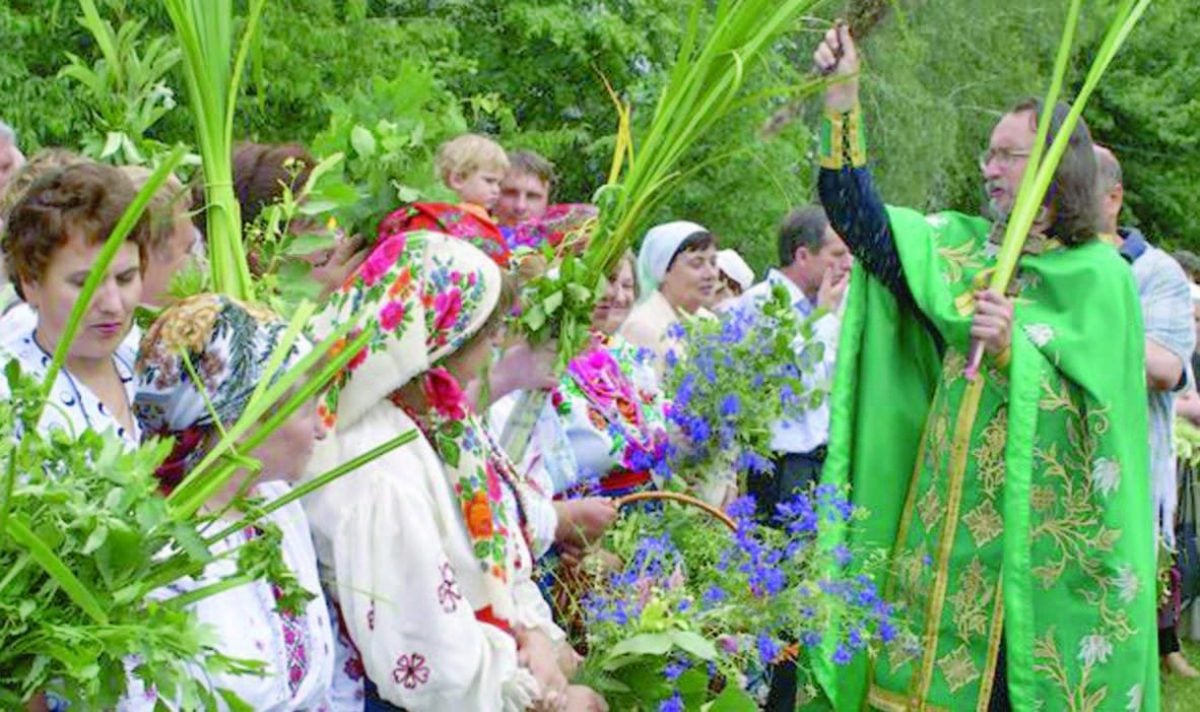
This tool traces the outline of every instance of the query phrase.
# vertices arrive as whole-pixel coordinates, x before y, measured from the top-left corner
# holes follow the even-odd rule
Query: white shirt
[[[827,396],[817,408],[806,411],[797,419],[781,421],[772,426],[771,448],[776,452],[797,454],[810,452],[827,443],[829,434],[830,411]],[[841,322],[837,313],[827,313],[812,323],[812,338],[824,344],[822,356],[818,362],[809,364],[797,363],[801,370],[801,378],[806,388],[828,391],[832,384]],[[787,291],[794,306],[802,318],[809,318],[816,310],[816,306],[791,279],[771,268],[765,280],[755,285],[739,298],[737,309],[758,308],[768,298],[775,285],[782,285]],[[803,336],[798,336],[793,345],[796,356],[799,360],[806,344]]]
[[[514,638],[496,627],[479,621],[474,614],[485,598],[483,576],[464,527],[461,509],[432,446],[423,438],[392,451],[306,497],[304,502],[315,536],[318,557],[334,583],[333,589],[349,634],[361,655],[367,676],[377,686],[380,698],[414,712],[449,710],[500,710],[516,712],[527,708],[541,695],[536,681],[519,663]],[[348,427],[318,443],[308,472],[317,473],[377,446],[416,426],[402,410],[383,399]],[[564,639],[532,578],[532,560],[520,534],[509,537],[514,625],[540,629],[556,642]]]
[[[135,419],[132,431],[126,428],[112,416],[108,409],[85,384],[63,367],[58,374],[39,425],[41,430],[61,429],[77,437],[87,428],[100,433],[113,429],[117,435],[132,446],[139,445],[141,434],[140,429]],[[54,356],[42,349],[34,337],[37,325],[37,315],[22,302],[0,317],[0,362],[0,367],[10,358],[15,358],[20,364],[23,373],[38,379],[44,379]],[[135,325],[113,355],[114,365],[123,383],[128,404],[132,406],[136,393],[134,369],[141,332]],[[8,396],[7,382],[0,378],[0,398]]]
[[[281,712],[296,710],[319,711],[361,709],[361,700],[356,705],[334,704],[334,684],[345,686],[354,684],[336,670],[333,628],[320,584],[310,530],[301,506],[293,502],[265,518],[279,527],[283,535],[282,556],[302,587],[315,595],[296,616],[284,616],[276,610],[277,600],[272,586],[263,578],[203,599],[189,607],[201,623],[211,628],[217,650],[230,657],[261,661],[266,665],[264,675],[215,675],[208,682],[212,689],[228,688],[253,709]],[[215,559],[199,577],[184,579],[151,595],[157,599],[167,599],[198,589],[236,573],[236,557]],[[174,709],[176,705],[169,700],[160,700],[154,689],[146,690],[138,679],[131,678],[129,689],[117,709],[121,712],[152,710],[159,701]],[[240,530],[212,547],[214,556],[245,544],[254,533]],[[289,487],[284,482],[273,481],[256,485],[257,494],[270,501],[288,493]],[[197,669],[198,679],[207,679],[206,674]]]

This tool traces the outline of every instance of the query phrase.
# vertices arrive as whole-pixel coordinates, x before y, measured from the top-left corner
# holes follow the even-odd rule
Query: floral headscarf
[[[133,409],[146,435],[175,438],[175,449],[158,473],[165,489],[174,488],[215,443],[219,431],[213,415],[225,427],[239,419],[263,376],[272,355],[288,327],[288,323],[269,310],[221,295],[201,294],[185,300],[166,310],[146,333],[141,342],[136,370],[138,387]],[[282,375],[313,347],[305,338],[297,339],[274,379]],[[193,371],[202,381],[198,385],[192,377]]]
[[[381,400],[389,399],[398,407],[405,407],[396,392],[418,376],[430,407],[427,413],[415,413],[405,408],[442,460],[443,470],[456,495],[463,524],[485,577],[486,604],[475,612],[479,618],[505,627],[511,619],[513,604],[508,585],[509,537],[525,533],[508,520],[503,503],[503,480],[515,484],[516,475],[490,437],[452,374],[437,365],[480,331],[498,305],[501,291],[501,269],[486,255],[466,241],[438,233],[403,231],[384,236],[355,276],[334,295],[316,321],[317,337],[326,334],[358,313],[365,319],[374,319],[380,327],[368,346],[350,362],[319,411],[324,421],[338,431],[348,429]]]

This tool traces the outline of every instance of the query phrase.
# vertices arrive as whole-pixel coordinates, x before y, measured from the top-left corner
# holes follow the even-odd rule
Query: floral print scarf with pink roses
[[[516,497],[518,513],[522,511],[515,472],[492,441],[456,379],[438,364],[477,334],[499,302],[501,275],[498,267],[482,252],[465,241],[437,233],[406,231],[381,235],[380,242],[352,279],[335,293],[316,321],[315,336],[331,332],[336,325],[355,318],[377,326],[367,345],[335,380],[318,409],[325,426],[336,429],[348,426],[384,397],[408,413],[439,456],[457,501],[462,523],[487,582],[487,602],[476,609],[477,618],[508,629],[513,609],[509,567],[510,538],[525,534],[520,523],[510,523],[503,500],[506,487]],[[419,414],[402,404],[397,391],[417,377],[430,408]],[[353,331],[346,340],[354,340],[361,331]]]

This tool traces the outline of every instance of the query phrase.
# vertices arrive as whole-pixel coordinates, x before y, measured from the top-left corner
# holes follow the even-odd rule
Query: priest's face
[[[994,219],[1003,220],[1011,213],[1017,192],[1025,171],[1030,153],[1036,139],[1036,118],[1032,111],[1005,114],[992,132],[988,148],[980,158],[980,165],[985,183],[988,205]]]

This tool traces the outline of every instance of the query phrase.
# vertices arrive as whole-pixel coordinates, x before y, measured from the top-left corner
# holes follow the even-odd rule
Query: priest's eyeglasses
[[[980,168],[985,170],[988,165],[994,161],[1005,167],[1012,166],[1018,159],[1027,158],[1033,153],[1029,150],[1019,150],[1003,148],[990,148],[980,153],[978,159]]]

